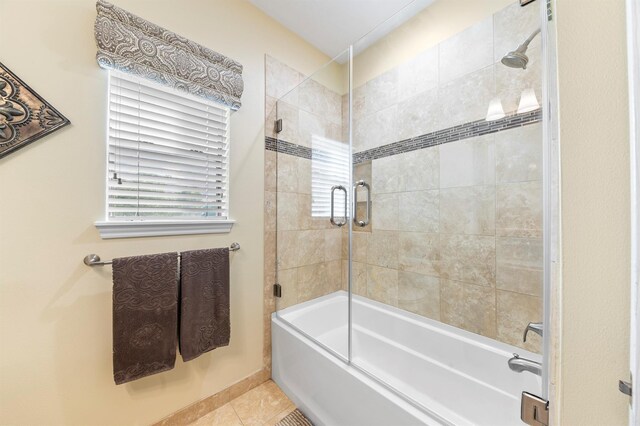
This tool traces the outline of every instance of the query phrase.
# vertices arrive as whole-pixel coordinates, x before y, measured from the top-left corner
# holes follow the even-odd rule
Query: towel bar
[[[83,260],[84,264],[88,266],[96,266],[112,264],[112,260],[105,261],[101,261],[100,256],[96,254],[88,254]],[[240,250],[240,243],[234,242],[229,246],[229,251],[236,251]],[[177,254],[180,255],[180,253]]]

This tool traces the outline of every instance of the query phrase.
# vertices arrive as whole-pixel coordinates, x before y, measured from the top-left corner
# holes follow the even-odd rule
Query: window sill
[[[160,236],[185,235],[220,233],[229,233],[235,221],[233,220],[218,220],[214,221],[208,220],[176,221],[166,220],[161,220],[157,221],[102,221],[94,222],[99,231],[102,239]]]

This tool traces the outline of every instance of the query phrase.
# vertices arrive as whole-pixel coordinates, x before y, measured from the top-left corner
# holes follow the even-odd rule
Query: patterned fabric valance
[[[97,60],[101,67],[114,69],[144,77],[175,88],[225,104],[235,110],[240,108],[243,89],[242,68],[241,64],[227,57],[132,14],[103,0],[97,0],[97,15],[95,26],[95,36],[98,49]]]

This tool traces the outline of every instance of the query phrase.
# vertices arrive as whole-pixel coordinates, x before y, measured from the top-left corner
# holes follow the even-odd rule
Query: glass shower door
[[[345,52],[308,78],[304,78],[295,88],[276,102],[276,151],[277,186],[276,191],[276,244],[277,248],[276,277],[280,294],[276,299],[276,307],[279,317],[345,361],[348,356],[348,303],[346,270],[348,266],[347,250],[350,215],[350,150],[348,140],[348,65],[349,53]]]
[[[352,364],[423,408],[437,412],[457,424],[519,424],[520,392],[526,391],[543,396],[541,376],[543,319],[543,253],[542,116],[539,102],[542,98],[541,40],[536,32],[541,26],[541,1],[522,8],[516,2],[496,12],[488,9],[472,26],[430,45],[428,28],[417,31],[420,20],[413,20],[374,43],[366,38],[354,44],[352,144],[353,182],[359,182],[352,237],[351,272]],[[530,38],[526,68],[501,59]],[[424,36],[419,40],[409,40],[413,32]]]

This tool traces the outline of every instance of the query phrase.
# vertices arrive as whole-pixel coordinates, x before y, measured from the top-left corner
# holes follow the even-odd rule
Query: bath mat
[[[297,408],[276,424],[276,426],[314,426]]]

